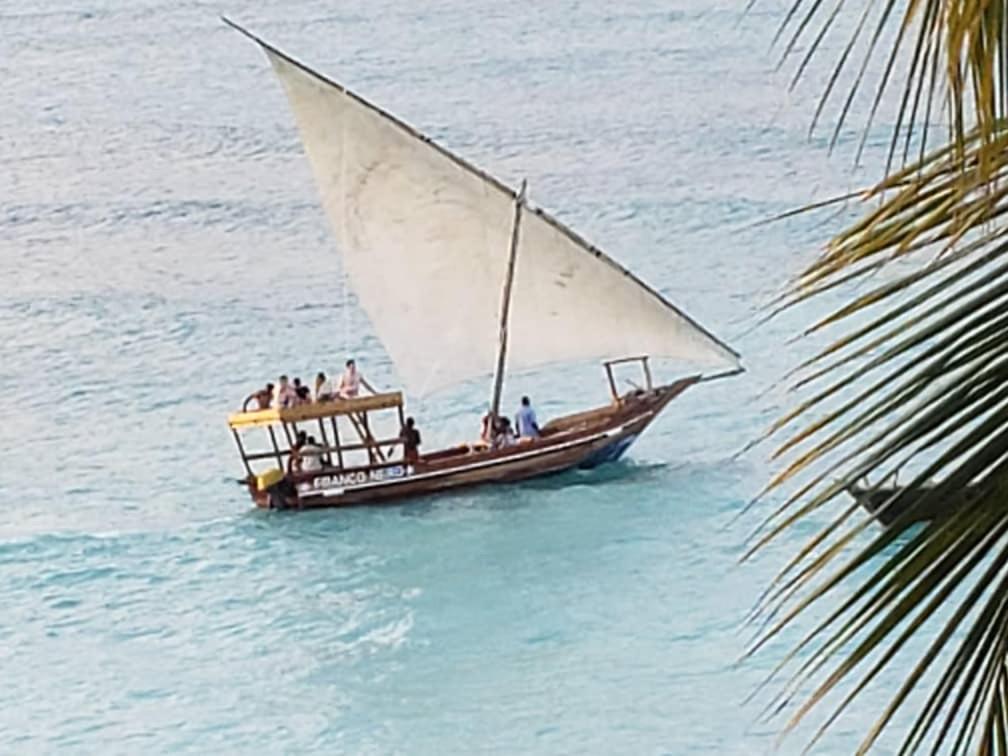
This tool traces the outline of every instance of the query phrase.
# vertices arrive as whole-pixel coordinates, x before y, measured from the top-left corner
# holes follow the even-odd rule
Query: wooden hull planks
[[[443,449],[426,455],[414,466],[392,465],[347,471],[327,471],[299,476],[282,490],[257,491],[252,483],[248,487],[257,506],[265,508],[320,508],[383,504],[479,485],[512,483],[579,468],[588,469],[618,459],[673,398],[694,383],[695,379],[685,380],[623,399],[617,404],[556,419],[544,427],[542,439],[493,451],[471,451],[466,447]]]

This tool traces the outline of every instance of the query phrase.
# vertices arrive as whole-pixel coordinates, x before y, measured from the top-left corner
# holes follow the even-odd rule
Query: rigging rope
[[[346,254],[341,248],[340,253],[341,277],[341,305],[343,312],[342,360],[349,359],[349,309],[347,299],[348,290],[347,283]],[[341,164],[340,179],[342,195],[340,241],[341,245],[346,246],[346,125],[343,121],[341,128]],[[338,363],[337,368],[342,365],[342,361]]]

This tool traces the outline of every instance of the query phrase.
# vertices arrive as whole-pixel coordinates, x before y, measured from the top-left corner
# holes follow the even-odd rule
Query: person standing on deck
[[[341,374],[336,392],[338,397],[344,399],[356,398],[359,394],[362,385],[373,394],[377,393],[374,389],[357,369],[354,359],[349,359],[346,363],[344,372]]]
[[[532,407],[528,396],[523,396],[521,400],[521,405],[515,419],[515,424],[519,438],[532,440],[541,436],[535,413]]]
[[[400,435],[404,448],[404,459],[408,464],[415,465],[419,460],[419,447],[421,443],[421,437],[419,432],[415,427],[415,422],[413,417],[408,417],[402,430]]]

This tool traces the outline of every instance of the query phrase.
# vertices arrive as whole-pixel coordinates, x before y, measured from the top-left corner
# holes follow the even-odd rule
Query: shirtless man
[[[349,359],[346,363],[344,372],[341,374],[336,392],[338,397],[344,399],[356,398],[359,394],[361,385],[373,394],[377,393],[374,389],[357,369],[354,359]]]
[[[278,385],[275,390],[272,406],[278,409],[286,409],[294,406],[298,400],[294,389],[289,382],[287,375],[280,375]]]
[[[267,383],[265,387],[247,397],[243,405],[243,411],[249,411],[249,404],[255,401],[257,410],[268,409],[271,405],[275,386],[271,383]]]
[[[415,465],[419,460],[419,447],[421,443],[421,436],[415,425],[414,417],[408,417],[405,422],[405,426],[401,430],[400,438],[403,442],[404,448],[404,458],[407,463]]]

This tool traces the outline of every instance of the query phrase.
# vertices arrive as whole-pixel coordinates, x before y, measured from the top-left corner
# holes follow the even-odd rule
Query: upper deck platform
[[[228,424],[233,429],[301,422],[323,418],[343,416],[385,409],[400,408],[404,405],[401,391],[381,393],[352,399],[339,399],[303,405],[286,409],[274,408],[233,413],[228,416]]]

